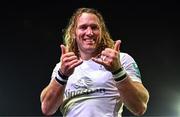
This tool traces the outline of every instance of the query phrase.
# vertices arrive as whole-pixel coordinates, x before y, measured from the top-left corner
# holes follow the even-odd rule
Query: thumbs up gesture
[[[61,47],[61,61],[60,59],[61,63],[61,66],[59,70],[60,70],[62,74],[66,76],[70,76],[73,72],[75,67],[81,64],[82,62],[82,60],[79,60],[77,56],[76,56],[74,52],[69,52],[65,46],[63,45],[59,46]]]
[[[115,43],[114,47],[113,49],[109,48],[104,48],[106,49],[102,51],[101,54],[100,59],[94,58],[92,58],[92,60],[98,63],[103,65],[106,69],[112,72],[118,70],[121,66],[120,59],[118,58],[120,58],[119,54],[120,52],[120,48],[121,40],[117,40]]]

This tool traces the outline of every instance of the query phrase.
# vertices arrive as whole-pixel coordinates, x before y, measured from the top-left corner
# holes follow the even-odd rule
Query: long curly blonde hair
[[[113,48],[114,46],[114,42],[111,38],[109,33],[107,29],[103,18],[101,14],[96,10],[92,8],[80,8],[76,10],[70,19],[69,23],[66,28],[65,30],[64,39],[65,44],[68,50],[68,51],[76,53],[74,54],[79,57],[78,47],[77,46],[76,42],[74,35],[75,37],[75,31],[77,27],[77,21],[79,17],[80,17],[82,13],[91,13],[96,15],[99,20],[100,32],[100,37],[99,41],[97,45],[98,45],[96,52],[99,53],[106,48]]]

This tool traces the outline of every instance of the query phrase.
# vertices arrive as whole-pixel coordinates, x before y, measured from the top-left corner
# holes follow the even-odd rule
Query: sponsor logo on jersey
[[[64,94],[65,98],[66,99],[67,99],[77,96],[86,94],[87,96],[87,94],[96,93],[96,92],[99,93],[105,93],[105,89],[103,88],[96,88],[94,89],[90,87],[93,85],[93,81],[89,78],[87,77],[83,77],[81,78],[76,82],[71,85],[73,87],[77,90],[73,91],[69,90],[71,89],[66,89]]]

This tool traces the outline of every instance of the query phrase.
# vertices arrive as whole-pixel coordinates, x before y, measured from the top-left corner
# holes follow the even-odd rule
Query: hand
[[[119,50],[120,48],[121,40],[118,40],[115,42],[114,49],[108,48],[104,48],[106,49],[102,51],[101,54],[100,58],[102,59],[92,58],[93,62],[94,61],[98,63],[103,65],[106,69],[112,72],[117,70],[121,67],[120,58],[119,60],[120,56],[119,57],[120,50]]]
[[[74,52],[68,52],[67,48],[63,45],[59,46],[61,47],[61,65],[60,69],[61,73],[65,75],[65,76],[69,76],[74,72],[74,68],[82,63],[82,60],[79,60],[77,56],[76,56]]]

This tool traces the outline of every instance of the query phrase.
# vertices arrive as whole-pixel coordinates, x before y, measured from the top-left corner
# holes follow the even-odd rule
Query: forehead
[[[77,20],[77,25],[90,24],[97,24],[97,26],[99,21],[98,18],[95,14],[90,13],[82,13]]]

